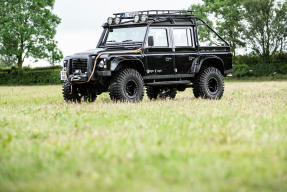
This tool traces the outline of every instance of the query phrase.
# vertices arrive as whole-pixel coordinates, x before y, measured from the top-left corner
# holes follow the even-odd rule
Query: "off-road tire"
[[[80,102],[80,96],[79,98],[78,94],[75,93],[75,90],[74,92],[72,86],[69,82],[65,81],[64,82],[62,88],[62,93],[65,101],[68,102]]]
[[[144,92],[144,84],[143,79],[140,73],[134,69],[129,68],[125,69],[124,69],[115,75],[115,76],[112,80],[109,89],[111,101],[112,100],[116,102],[138,102],[143,100]]]
[[[67,102],[80,102],[82,101],[90,103],[95,101],[97,96],[96,91],[88,87],[81,87],[81,90],[80,88],[70,84],[69,82],[65,81],[63,84],[62,92],[63,94],[64,100]]]
[[[177,89],[175,88],[165,88],[151,87],[147,87],[147,90],[146,90],[148,98],[151,100],[155,100],[159,98],[160,99],[175,99],[177,93]]]
[[[220,71],[217,68],[213,67],[209,67],[204,69],[196,76],[194,83],[193,91],[194,95],[197,98],[210,99],[221,99],[224,93],[224,78]]]

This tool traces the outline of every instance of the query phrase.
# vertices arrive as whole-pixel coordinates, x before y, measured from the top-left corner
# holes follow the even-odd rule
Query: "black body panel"
[[[198,55],[198,53],[196,49],[191,47],[182,47],[180,48],[175,48],[175,61],[177,72],[177,73],[182,74],[186,73],[190,73],[191,67],[193,62],[196,58]]]
[[[146,70],[149,75],[162,75],[173,74],[174,72],[174,65],[173,67],[174,59],[172,49],[173,48],[149,48],[145,49],[145,55],[144,53],[146,65],[147,66],[147,70]]]

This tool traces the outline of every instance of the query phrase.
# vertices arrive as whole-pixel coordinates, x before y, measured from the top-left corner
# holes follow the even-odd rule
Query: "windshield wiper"
[[[133,42],[133,40],[126,40],[122,41],[122,43],[131,42]]]
[[[123,47],[130,46],[128,47],[133,46],[140,46],[144,43],[140,41],[124,40],[126,41],[118,42],[112,42],[108,43],[107,41],[106,46],[109,47]]]
[[[139,41],[126,40],[121,42],[123,43],[121,44],[141,44],[144,42]]]

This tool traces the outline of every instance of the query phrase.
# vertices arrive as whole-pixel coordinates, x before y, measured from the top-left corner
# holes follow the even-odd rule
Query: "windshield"
[[[132,27],[128,28],[116,28],[110,31],[109,32],[106,42],[106,44],[114,44],[121,43],[138,42],[142,43],[144,40],[147,27]]]

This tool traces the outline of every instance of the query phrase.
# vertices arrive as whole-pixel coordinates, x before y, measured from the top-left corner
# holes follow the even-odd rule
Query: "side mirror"
[[[154,40],[153,36],[148,36],[148,45],[149,47],[153,47],[154,45]]]

